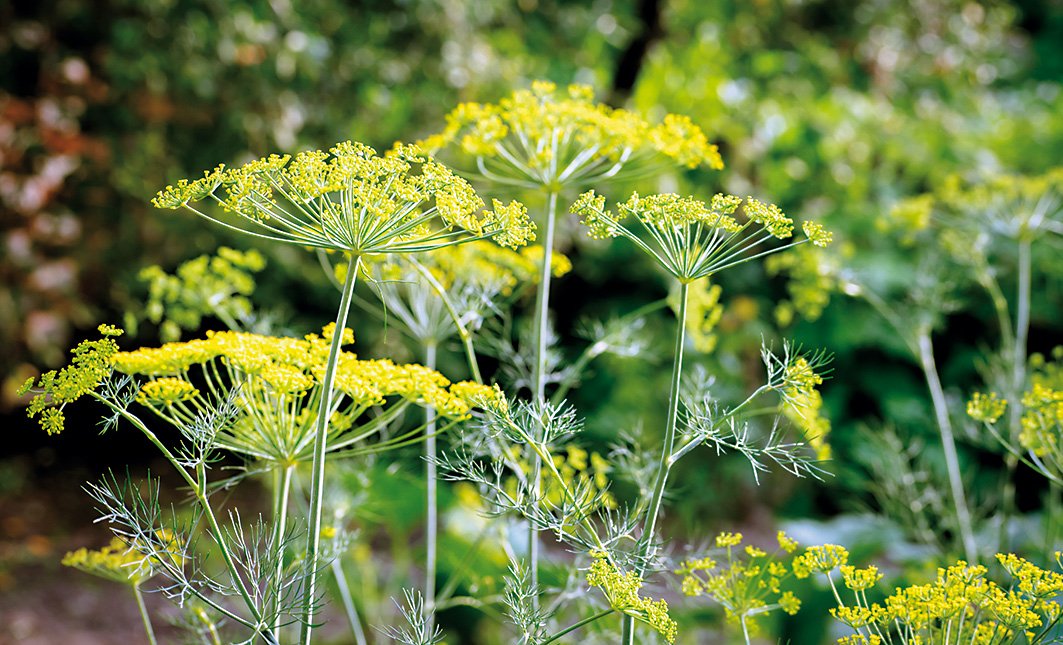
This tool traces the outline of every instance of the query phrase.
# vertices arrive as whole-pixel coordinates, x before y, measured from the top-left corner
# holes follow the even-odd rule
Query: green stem
[[[279,638],[282,625],[280,608],[282,591],[282,582],[285,570],[284,551],[284,537],[286,526],[288,505],[290,494],[291,482],[294,470],[294,465],[288,465],[282,470],[274,468],[273,507],[274,511],[273,548],[278,551],[275,583],[274,614],[274,633]]]
[[[951,492],[959,526],[960,535],[967,561],[976,564],[978,554],[973,532],[970,514],[965,495],[955,442],[945,396],[936,367],[929,330],[922,327],[918,332],[917,340],[920,362],[931,396],[944,451]]]
[[[616,610],[609,608],[581,620],[552,635],[545,640],[540,641],[539,645],[547,645],[576,630],[611,614]]]
[[[438,526],[437,466],[436,411],[431,407],[425,407],[426,510],[425,547],[426,551],[424,596],[427,616],[427,633],[432,633],[435,621],[435,610]],[[435,343],[431,341],[425,344],[425,367],[435,370],[437,361],[437,348]]]
[[[551,273],[551,260],[553,252],[555,220],[558,195],[557,190],[551,190],[548,195],[548,206],[542,244],[543,248],[543,258],[536,301],[535,326],[536,351],[532,377],[533,397],[538,404],[545,403],[546,360]],[[528,534],[528,565],[531,589],[537,590],[539,583],[539,547],[538,532],[533,523],[529,521]],[[538,499],[541,490],[540,473],[542,465],[541,459],[537,453],[532,460],[531,477],[533,499]],[[538,591],[532,596],[532,610],[537,611],[539,607]]]
[[[688,282],[680,282],[679,305],[677,316],[677,327],[673,357],[668,414],[654,488],[650,500],[644,527],[640,540],[639,557],[635,573],[641,577],[648,558],[652,552],[657,520],[660,511],[670,469],[673,463],[672,458],[678,417],[685,338],[689,286]],[[634,643],[634,617],[624,616],[622,642],[628,645]]]
[[[349,262],[335,323],[335,327],[323,380],[320,388],[321,394],[320,405],[316,422],[310,493],[310,505],[308,515],[306,562],[308,569],[302,598],[303,620],[300,642],[304,645],[310,645],[312,635],[315,609],[315,601],[323,505],[324,480],[329,416],[333,406],[334,383],[343,335],[358,273],[361,269],[361,257],[348,257]]]
[[[150,617],[147,610],[139,585],[133,585],[132,587],[143,623],[146,634],[150,645],[158,645]]]
[[[347,579],[340,560],[336,559],[332,562],[331,566],[348,619],[351,625],[352,632],[355,638],[356,645],[366,645],[367,641],[364,631],[351,595]]]
[[[1004,321],[1008,322],[1002,350],[1011,353],[1011,382],[1008,395],[1009,405],[1007,412],[1008,418],[1008,435],[1010,441],[1015,442],[1021,431],[1021,408],[1019,404],[1025,387],[1027,348],[1030,319],[1031,271],[1031,241],[1021,237],[1018,244],[1018,264],[1016,318],[1014,328],[1014,338],[1010,338],[1011,326],[1007,316],[1007,305],[1004,301],[1004,318],[1001,325],[1004,332]],[[1003,492],[1002,508],[1004,517],[1002,523],[1001,550],[1009,550],[1009,538],[1006,531],[1008,520],[1016,511],[1014,477],[1017,464],[1016,458],[1010,455],[1006,459],[1006,474],[1007,478]],[[1004,300],[997,286],[995,291],[991,291],[995,306],[998,310],[1002,307],[997,300]]]
[[[484,384],[477,362],[472,340],[472,334],[465,325],[461,322],[461,318],[443,286],[433,274],[422,264],[412,257],[408,259],[411,264],[426,280],[440,299],[452,320],[461,340],[471,376],[478,384]]]

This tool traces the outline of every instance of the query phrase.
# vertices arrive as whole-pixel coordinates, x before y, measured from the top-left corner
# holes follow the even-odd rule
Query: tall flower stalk
[[[572,212],[579,215],[593,238],[624,237],[648,254],[679,283],[679,293],[667,415],[651,494],[647,503],[637,550],[635,575],[641,577],[655,555],[656,528],[671,468],[686,450],[676,451],[676,430],[680,417],[680,399],[684,354],[689,284],[721,271],[800,243],[792,242],[785,246],[764,246],[770,239],[791,239],[794,223],[775,206],[752,198],[746,200],[728,195],[718,194],[707,204],[693,198],[669,194],[642,196],[635,194],[626,202],[618,205],[617,215],[606,209],[604,198],[588,190],[572,207]],[[807,240],[824,247],[832,236],[816,223],[807,221],[803,225]],[[624,616],[622,643],[634,643],[634,619]],[[742,205],[745,222],[739,222],[734,214]],[[628,223],[632,220],[638,223],[633,229]]]

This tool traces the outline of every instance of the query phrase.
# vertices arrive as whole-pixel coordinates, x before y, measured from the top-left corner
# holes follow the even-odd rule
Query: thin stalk
[[[283,470],[274,469],[273,503],[274,515],[273,541],[274,547],[279,551],[278,556],[275,583],[277,587],[274,605],[274,634],[279,637],[282,625],[281,620],[281,614],[279,610],[281,593],[281,584],[285,570],[284,551],[284,536],[286,528],[287,514],[292,478],[295,466],[289,463]]]
[[[425,266],[412,257],[408,259],[412,265],[425,279],[437,294],[452,320],[463,345],[464,351],[471,376],[477,383],[482,384],[483,380],[477,362],[472,340],[472,334],[462,322],[461,318],[447,294],[446,289]]]
[[[361,261],[360,256],[348,257],[349,262],[335,323],[335,327],[324,377],[320,388],[322,392],[315,431],[314,453],[312,465],[306,558],[308,568],[302,601],[303,619],[300,641],[303,645],[310,645],[313,629],[315,600],[322,517],[322,505],[324,488],[325,458],[327,445],[328,423],[333,403],[334,383],[342,339]]]
[[[655,484],[648,509],[640,542],[639,557],[636,566],[636,574],[641,576],[652,549],[657,520],[660,510],[670,469],[673,463],[672,459],[678,415],[685,338],[689,283],[681,281],[679,295],[679,306],[677,314],[677,328],[674,348],[668,413]],[[622,644],[631,645],[634,641],[634,618],[626,615],[623,621]]]
[[[133,592],[135,596],[139,612],[140,613],[148,641],[150,645],[158,645],[150,617],[147,610],[139,585],[132,585]]]
[[[351,625],[352,632],[355,638],[356,645],[367,645],[365,633],[352,598],[346,576],[339,559],[334,559],[331,565],[331,568],[337,584],[347,617]]]
[[[1030,323],[1031,281],[1031,240],[1024,238],[1018,242],[1018,263],[1016,312],[1014,341],[1009,345],[1012,351],[1011,362],[1012,379],[1009,405],[1007,409],[1009,440],[1016,441],[1021,431],[1021,408],[1020,403],[1025,386],[1028,336]],[[1010,511],[1014,513],[1015,499],[1014,473],[1016,469],[1016,459],[1007,458],[1007,484],[1004,492],[1005,514],[1005,523]]]
[[[540,645],[547,645],[576,630],[586,625],[596,621],[609,615],[616,610],[609,608],[579,621],[550,636],[549,638],[540,642]]]
[[[431,407],[425,407],[425,467],[426,477],[425,576],[424,596],[427,616],[427,633],[432,633],[435,621],[435,608],[438,526],[437,464],[436,411]],[[425,343],[425,367],[435,370],[437,361],[437,348],[434,340]]]
[[[551,275],[551,260],[553,252],[554,234],[558,194],[556,190],[551,190],[548,195],[548,205],[543,237],[543,259],[536,301],[535,324],[536,351],[533,369],[532,392],[534,400],[541,404],[546,402],[545,388],[546,352]],[[539,581],[539,549],[538,532],[533,522],[529,522],[528,531],[528,566],[531,588],[537,590]],[[540,474],[542,463],[541,459],[538,454],[533,456],[531,474],[533,498],[538,499],[541,487]],[[532,610],[537,611],[540,605],[537,591],[532,598]]]
[[[944,451],[951,492],[959,526],[960,535],[967,561],[973,563],[977,562],[977,548],[974,538],[970,514],[965,495],[954,437],[944,392],[941,384],[933,354],[933,347],[928,329],[920,328],[917,337],[918,351],[921,365],[930,391]]]

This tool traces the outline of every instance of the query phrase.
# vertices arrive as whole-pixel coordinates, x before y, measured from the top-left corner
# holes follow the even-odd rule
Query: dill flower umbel
[[[464,103],[449,114],[443,131],[422,141],[421,145],[432,152],[450,145],[473,159],[476,174],[493,183],[531,188],[544,187],[554,191],[560,187],[585,186],[604,179],[646,174],[665,164],[694,168],[701,165],[720,170],[723,164],[716,146],[709,143],[704,133],[687,117],[669,114],[658,124],[652,126],[635,113],[593,102],[593,89],[583,85],[571,85],[563,92],[552,82],[538,81],[528,90],[519,90],[495,104]]]
[[[744,537],[739,533],[723,532],[715,538],[715,547],[725,549],[725,559],[720,561],[707,557],[685,560],[674,573],[682,576],[681,587],[686,596],[708,596],[721,605],[729,622],[741,625],[744,635],[759,631],[757,619],[778,608],[793,616],[800,610],[800,600],[790,591],[782,591],[781,586],[793,573],[781,560],[797,548],[797,542],[780,530],[777,535],[778,547],[773,554],[749,545],[739,550]]]
[[[534,227],[520,203],[494,203],[494,210],[480,215],[484,203],[469,184],[415,146],[399,144],[381,157],[369,146],[348,141],[333,146],[327,153],[316,149],[294,155],[272,155],[230,170],[221,165],[194,181],[183,180],[160,191],[152,202],[157,208],[170,209],[186,208],[218,224],[262,238],[307,247],[348,252],[354,255],[426,251],[473,238],[495,237],[501,245],[517,247],[534,238]],[[192,204],[212,200],[224,215],[214,216]]]
[[[94,391],[112,372],[111,359],[118,351],[118,345],[114,339],[122,334],[122,330],[110,325],[99,325],[98,330],[102,337],[98,340],[87,340],[80,343],[72,350],[73,358],[70,365],[59,370],[49,371],[37,379],[29,378],[18,391],[19,397],[31,391],[37,392],[28,406],[27,413],[30,418],[39,417],[40,426],[50,435],[60,433],[64,428],[65,420],[63,409],[66,405]]]
[[[330,324],[321,334],[311,334],[301,339],[267,336],[233,331],[209,332],[206,338],[117,353],[110,359],[118,372],[150,378],[141,386],[137,401],[175,426],[194,424],[199,410],[209,406],[211,401],[233,397],[239,413],[232,423],[218,431],[217,445],[252,460],[285,465],[309,459],[313,448],[313,433],[328,352],[335,330]],[[361,360],[345,350],[339,356],[335,379],[339,398],[332,407],[328,450],[342,455],[371,449],[364,443],[408,404],[430,406],[450,421],[466,418],[474,407],[486,406],[499,394],[494,389],[472,383],[452,384],[439,373],[419,365],[399,365],[387,360]],[[365,421],[362,416],[376,406],[385,406],[378,416]],[[344,342],[354,341],[350,329],[343,330]],[[205,383],[203,387],[193,387],[192,381]]]
[[[139,586],[153,575],[150,564],[140,552],[122,539],[114,537],[109,545],[97,550],[91,550],[84,547],[68,553],[61,560],[62,565],[72,567],[102,578],[133,586]]]
[[[668,615],[668,606],[665,600],[652,600],[638,595],[644,581],[634,572],[622,572],[603,554],[594,554],[594,560],[587,574],[588,586],[601,588],[612,608],[648,625],[655,630],[669,643],[673,643],[678,633],[678,624]]]
[[[778,207],[750,197],[745,200],[731,195],[717,194],[707,203],[694,198],[668,194],[641,196],[635,192],[627,202],[618,205],[617,214],[606,209],[605,199],[591,191],[583,193],[570,210],[580,216],[591,237],[602,239],[620,236],[625,237],[656,260],[665,269],[682,282],[689,283],[761,256],[781,250],[786,247],[760,249],[770,239],[790,239],[793,233],[793,222]],[[830,234],[817,225],[805,225],[807,240],[821,246],[830,242]],[[629,216],[637,221],[646,239],[627,225]],[[745,221],[739,222],[739,206]],[[789,247],[802,242],[790,242]]]

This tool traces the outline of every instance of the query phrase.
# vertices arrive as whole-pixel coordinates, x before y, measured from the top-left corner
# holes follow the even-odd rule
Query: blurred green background
[[[708,196],[720,190],[772,200],[797,219],[816,218],[837,232],[836,261],[863,264],[886,276],[910,273],[922,251],[887,236],[878,223],[897,200],[936,188],[953,173],[1041,173],[1063,161],[1063,0],[968,1],[964,0],[516,0],[223,1],[219,0],[15,0],[0,4],[0,349],[0,422],[8,434],[0,458],[0,594],[11,588],[19,567],[56,560],[86,516],[77,485],[105,467],[147,463],[147,446],[118,433],[97,437],[92,409],[62,437],[46,438],[25,420],[14,391],[28,376],[63,363],[66,349],[102,322],[117,322],[146,295],[136,273],[152,263],[168,269],[223,244],[246,250],[249,243],[187,216],[152,209],[148,201],[160,187],[223,162],[231,165],[272,152],[322,148],[350,137],[381,149],[437,131],[458,101],[493,101],[537,78],[591,84],[606,102],[658,117],[666,111],[687,114],[722,148],[724,172],[694,171],[666,178],[657,188]],[[784,277],[749,265],[722,278],[724,311],[716,352],[701,361],[736,393],[757,377],[758,342],[785,335],[837,355],[823,395],[833,425],[834,477],[822,485],[774,475],[758,488],[739,459],[682,472],[669,523],[694,542],[733,525],[766,529],[785,519],[841,522],[874,505],[860,461],[860,428],[886,422],[930,445],[936,436],[922,375],[894,331],[863,302],[837,294],[816,304],[822,314],[791,319],[777,304],[793,296]],[[570,225],[561,236],[576,269],[557,283],[557,324],[566,348],[579,348],[573,333],[582,318],[627,311],[664,294],[664,280],[630,250],[587,243]],[[618,429],[633,429],[660,412],[639,395],[649,378],[664,381],[663,352],[633,360],[603,359],[574,396],[593,442],[606,444]],[[331,318],[333,291],[316,266],[289,249],[261,247],[270,265],[260,276],[254,303],[294,330],[312,330]],[[936,329],[938,361],[947,388],[958,400],[979,385],[976,356],[995,341],[991,306],[974,294],[965,293]],[[1063,265],[1057,244],[1037,254],[1030,349],[1046,353],[1063,341]],[[990,506],[1001,475],[999,454],[971,441],[961,456]],[[1040,509],[1043,481],[1020,469],[1014,477],[1023,511]],[[378,346],[368,330],[359,354],[401,353],[393,338]],[[1013,279],[1004,268],[999,278],[1008,290]],[[462,376],[458,359],[443,365]],[[658,341],[669,333],[662,315]]]

